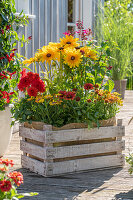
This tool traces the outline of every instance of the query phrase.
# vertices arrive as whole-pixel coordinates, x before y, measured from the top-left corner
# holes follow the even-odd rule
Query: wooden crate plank
[[[114,126],[110,127],[106,127],[94,128],[90,130],[86,129],[75,129],[56,131],[43,131],[32,129],[27,128],[23,127],[20,127],[20,136],[23,137],[35,140],[41,142],[45,142],[46,144],[51,143],[65,142],[74,141],[87,140],[98,139],[107,138],[124,136],[125,134],[125,127],[123,126]]]
[[[22,137],[27,138],[40,142],[45,142],[45,133],[46,135],[45,131],[42,131],[34,129],[26,128],[22,126],[20,126],[19,129],[19,135]]]
[[[58,158],[62,158],[86,155],[90,155],[103,153],[114,152],[122,152],[122,151],[124,148],[124,141],[117,141],[100,143],[88,144],[79,145],[60,147],[51,148],[46,147],[42,147],[29,143],[25,141],[21,141],[20,144],[20,149],[24,152],[42,159],[46,160]]]
[[[121,151],[125,149],[124,141],[113,141],[111,142],[105,142],[99,143],[85,144],[69,146],[60,147],[50,148],[46,148],[46,157],[49,158],[53,158],[51,159],[58,158],[62,158],[78,156],[84,155],[88,155],[104,153],[113,152],[118,152],[116,151],[123,152]]]
[[[32,171],[33,172],[37,173],[44,176],[46,171],[46,163],[41,162],[36,160],[23,155],[21,157],[21,161],[22,167],[26,168]]]
[[[125,134],[125,127],[123,126],[109,126],[111,127],[106,127],[94,128],[90,130],[86,129],[88,128],[82,129],[72,129],[68,130],[54,131],[46,131],[46,143],[55,143],[62,142],[75,141],[86,140],[99,139],[106,138],[117,137],[124,136]]]
[[[29,143],[25,141],[22,141],[21,139],[20,144],[20,150],[21,150],[25,153],[27,153],[42,159],[45,159],[46,157],[46,153],[44,152],[46,152],[44,148],[33,144]]]
[[[61,162],[53,163],[53,173],[54,175],[58,174],[62,174],[67,173],[81,171],[95,169],[97,169],[109,167],[123,166],[123,156],[121,155],[113,155],[109,156],[103,156],[99,157],[89,158],[74,160],[67,161]]]

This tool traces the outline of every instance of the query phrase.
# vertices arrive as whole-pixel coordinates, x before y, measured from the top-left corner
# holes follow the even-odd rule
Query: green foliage
[[[28,40],[25,40],[23,35],[22,38],[19,37],[16,31],[21,27],[27,24],[27,20],[24,14],[22,17],[22,12],[19,16],[15,16],[16,11],[15,6],[15,1],[13,0],[1,0],[0,3],[0,110],[4,109],[5,105],[11,102],[10,100],[16,97],[17,95],[15,88],[19,80],[21,67],[21,56],[17,53],[15,53],[17,49],[15,49],[18,42],[28,42]],[[14,91],[14,96],[10,95],[9,94],[9,93],[13,91]],[[8,99],[8,95],[11,96]],[[13,75],[9,75],[12,74],[13,72]]]
[[[133,172],[133,154],[128,154],[130,155],[126,157],[126,162],[129,163],[130,167],[128,171],[129,171],[129,174],[132,174]]]
[[[115,80],[120,80],[132,74],[132,70],[131,67],[132,61],[131,57],[133,45],[133,22],[133,16],[131,7],[131,0],[110,0],[106,1],[103,8],[101,4],[99,7],[99,12],[97,18],[96,33],[98,41],[100,41],[103,39],[108,41],[109,51],[110,49],[110,55],[112,58],[110,61],[110,65],[112,65],[113,66],[112,71],[112,79]]]

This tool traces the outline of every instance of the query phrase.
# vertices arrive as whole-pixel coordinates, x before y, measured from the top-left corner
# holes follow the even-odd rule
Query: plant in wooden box
[[[33,196],[39,194],[37,193],[26,193],[18,194],[17,191],[17,187],[19,187],[23,182],[23,175],[19,172],[15,171],[8,173],[9,169],[9,166],[13,167],[14,164],[12,160],[4,159],[0,159],[0,199],[2,200],[6,199],[17,200],[22,198],[26,196]]]
[[[15,88],[19,80],[20,74],[20,56],[16,53],[14,52],[16,51],[15,47],[18,41],[23,42],[27,41],[23,39],[18,37],[17,33],[14,29],[18,30],[18,27],[23,25],[26,23],[26,19],[24,16],[20,18],[21,15],[18,17],[15,16],[16,8],[15,10],[15,5],[14,1],[10,0],[4,0],[0,1],[0,139],[1,137],[0,144],[0,158],[4,154],[7,148],[10,141],[11,135],[10,125],[11,123],[11,117],[9,104],[11,104],[13,100],[13,99],[17,97],[17,92]]]
[[[105,42],[101,47],[97,47],[91,42],[87,43],[87,45],[79,48],[78,39],[67,35],[62,39],[60,43],[51,43],[47,46],[43,47],[35,54],[35,57],[24,61],[25,64],[38,63],[42,69],[45,68],[44,77],[41,79],[37,73],[30,72],[26,73],[23,71],[22,76],[18,85],[19,90],[25,93],[25,97],[15,104],[13,110],[12,108],[13,117],[23,123],[24,121],[24,127],[20,127],[20,134],[24,139],[21,143],[21,150],[28,154],[22,157],[22,163],[24,167],[27,167],[34,171],[36,171],[45,176],[93,168],[95,160],[96,158],[103,165],[96,165],[95,168],[103,167],[107,167],[107,163],[101,161],[105,158],[100,156],[107,156],[107,162],[109,161],[111,166],[122,165],[122,157],[121,152],[123,148],[123,141],[117,141],[117,137],[124,135],[124,128],[110,125],[116,125],[116,120],[111,123],[119,109],[122,102],[117,93],[111,93],[113,87],[113,83],[110,79],[104,84],[103,82],[105,75],[109,75],[110,69],[107,63],[108,59],[106,52],[108,48],[107,44]],[[110,126],[97,129],[89,129],[86,127],[103,126],[103,120],[107,120],[105,126]],[[92,160],[92,166],[84,164],[90,160]],[[60,171],[55,171],[55,165]],[[120,155],[116,155],[119,150]],[[68,169],[68,164],[70,164],[70,169]],[[28,160],[29,165],[26,164]],[[80,166],[75,163],[78,162]],[[92,159],[89,157],[95,157]],[[59,167],[60,163],[62,167]],[[82,161],[84,166],[82,166]]]

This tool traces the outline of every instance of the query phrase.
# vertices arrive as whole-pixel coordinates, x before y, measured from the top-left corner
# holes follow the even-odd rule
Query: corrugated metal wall
[[[20,37],[23,33],[25,35],[25,39],[32,35],[32,41],[31,39],[29,46],[25,45],[22,49],[20,42],[18,45],[18,50],[20,54],[24,55],[29,58],[33,56],[37,49],[38,49],[43,46],[48,44],[50,41],[54,42],[58,42],[59,38],[63,36],[63,32],[65,32],[67,28],[67,0],[29,0],[27,2],[29,6],[29,12],[28,14],[37,16],[34,18],[36,19],[29,18],[29,23],[27,27],[21,28],[19,32]],[[18,11],[19,9],[19,1],[21,0],[16,0],[16,7]]]

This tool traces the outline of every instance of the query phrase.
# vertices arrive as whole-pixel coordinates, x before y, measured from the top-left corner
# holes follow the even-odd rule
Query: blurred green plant
[[[104,7],[99,1],[99,6],[95,29],[96,35],[98,42],[101,42],[103,39],[108,41],[108,44],[110,48],[110,55],[112,58],[109,64],[113,66],[112,71],[112,79],[115,80],[121,80],[132,75],[132,57],[131,59],[133,44],[133,15],[131,7],[132,5],[132,1],[130,0],[118,0],[109,0],[104,3]]]

